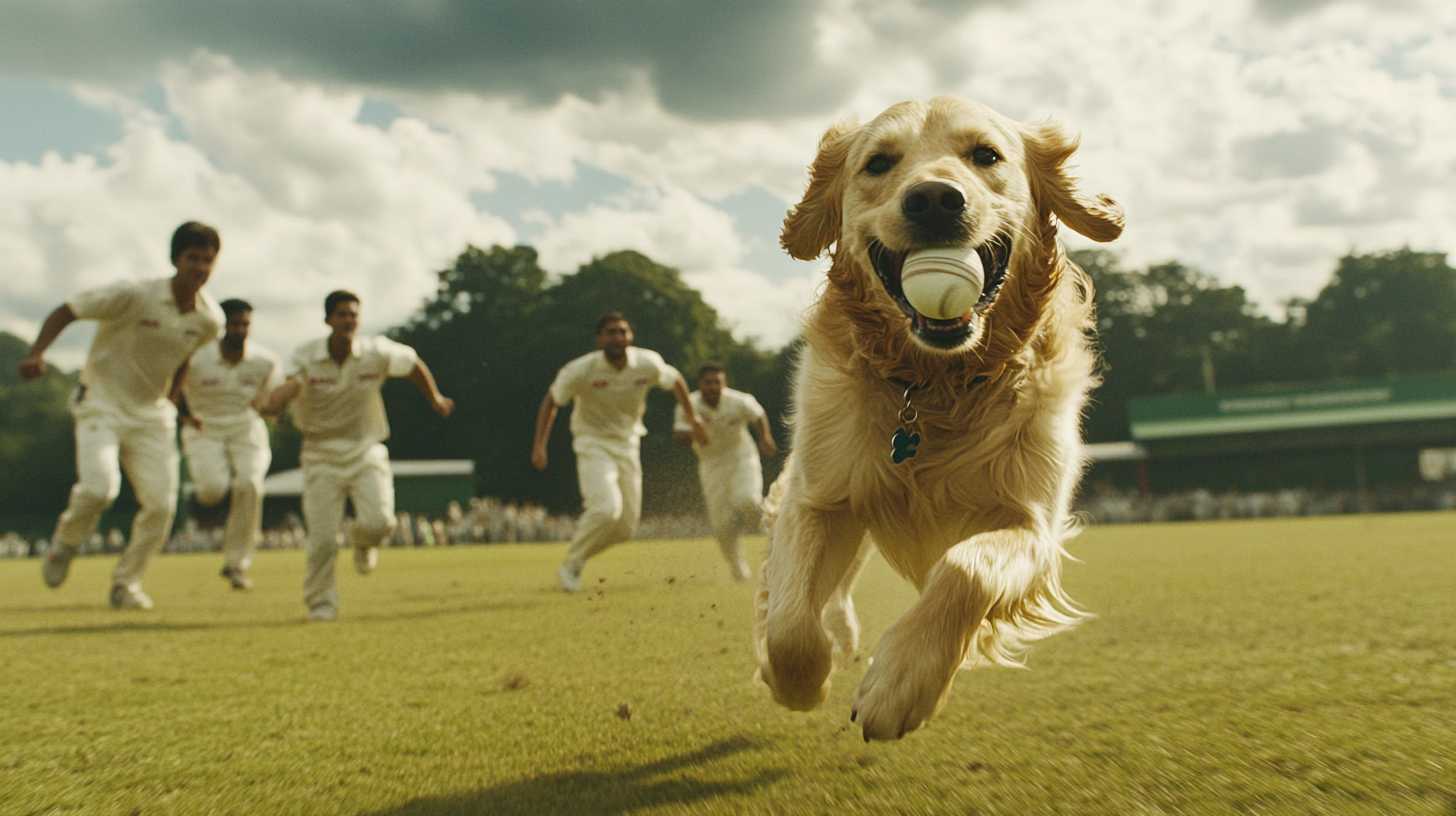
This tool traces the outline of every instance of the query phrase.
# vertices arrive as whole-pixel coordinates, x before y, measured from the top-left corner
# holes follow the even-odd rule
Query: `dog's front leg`
[[[820,619],[828,599],[839,589],[851,567],[864,562],[858,557],[866,528],[845,509],[814,507],[797,500],[790,492],[772,529],[769,555],[762,569],[758,606],[760,618],[754,630],[760,677],[770,688],[776,701],[792,710],[813,710],[825,700],[830,686],[828,678],[834,666],[834,646]]]
[[[852,718],[862,726],[865,741],[897,739],[921,726],[943,706],[955,675],[967,655],[977,629],[995,605],[1016,602],[1028,593],[1038,574],[1033,533],[1028,530],[1002,530],[978,535],[951,548],[928,572],[919,600],[883,634],[872,662],[857,690]]]

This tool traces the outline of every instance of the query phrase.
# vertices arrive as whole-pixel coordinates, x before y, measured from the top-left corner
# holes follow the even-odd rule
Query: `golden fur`
[[[873,545],[893,568],[921,589],[918,601],[885,632],[855,696],[854,715],[868,739],[894,739],[922,725],[942,707],[956,671],[981,659],[1014,665],[1025,643],[1074,624],[1080,615],[1059,586],[1062,543],[1076,530],[1068,509],[1081,470],[1079,420],[1093,376],[1091,288],[1084,273],[1068,261],[1056,236],[1059,222],[1097,241],[1111,241],[1122,232],[1122,210],[1114,200],[1084,196],[1066,172],[1077,141],[1052,122],[1024,126],[973,102],[946,96],[894,106],[866,125],[837,124],[823,137],[804,198],[787,217],[781,243],[793,257],[809,260],[835,247],[825,291],[806,316],[803,351],[794,380],[793,456],[767,501],[771,540],[756,602],[759,675],[780,703],[798,710],[813,709],[826,698],[831,670],[859,648],[850,590]],[[999,294],[963,321],[964,340],[953,347],[923,341],[874,270],[872,247],[902,254],[928,245],[901,205],[913,184],[944,181],[964,192],[964,208],[954,225],[961,246],[1011,245]],[[917,456],[897,465],[890,458],[890,434],[899,426],[908,382],[921,441]]]

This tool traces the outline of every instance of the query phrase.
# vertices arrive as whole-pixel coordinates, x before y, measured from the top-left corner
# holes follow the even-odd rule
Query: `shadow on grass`
[[[540,814],[579,814],[586,816],[621,814],[670,804],[683,805],[719,797],[748,795],[789,775],[786,771],[761,771],[731,779],[725,768],[714,774],[714,763],[746,750],[756,750],[760,747],[745,737],[725,739],[691,752],[635,767],[598,771],[567,771],[511,782],[473,792],[417,799],[392,808],[370,812],[365,816],[469,816],[476,814],[498,816],[536,816]],[[704,779],[709,774],[719,779]]]
[[[307,622],[302,611],[295,617],[264,621],[178,622],[145,620],[132,616],[148,614],[129,611],[116,612],[118,619],[116,623],[0,630],[0,639],[6,638],[48,635],[76,635],[131,631],[173,632],[308,626],[322,628],[346,626],[352,623],[364,623],[432,618],[448,615],[520,609],[538,605],[533,603],[477,603],[390,614],[345,614],[335,623]],[[16,609],[0,608],[0,615],[22,613],[72,612],[78,608],[69,606],[43,609],[34,608]],[[99,611],[97,606],[85,606],[86,611]]]

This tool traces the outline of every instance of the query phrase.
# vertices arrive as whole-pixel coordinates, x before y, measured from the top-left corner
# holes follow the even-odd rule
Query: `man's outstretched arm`
[[[257,397],[252,404],[254,409],[263,417],[274,417],[301,392],[302,384],[297,378],[288,377],[282,385],[265,395]]]
[[[538,412],[531,459],[533,466],[538,470],[544,470],[547,466],[547,443],[551,429],[558,411],[557,405],[549,390],[543,399]]]
[[[448,417],[454,410],[454,404],[453,400],[441,394],[430,370],[423,360],[416,360],[415,366],[408,377],[426,397],[434,411],[442,417]]]
[[[62,304],[49,315],[43,324],[27,356],[19,363],[19,372],[22,380],[31,380],[43,376],[46,370],[46,364],[43,357],[44,353],[66,327],[76,320],[77,316],[68,304]]]
[[[778,452],[777,446],[772,436],[766,414],[760,414],[756,423],[760,453],[763,458],[773,458]]]
[[[697,416],[690,399],[690,394],[684,381],[680,377],[674,382],[673,393],[684,414],[684,418],[692,428],[692,438],[701,445],[708,445],[708,436],[706,428]]]

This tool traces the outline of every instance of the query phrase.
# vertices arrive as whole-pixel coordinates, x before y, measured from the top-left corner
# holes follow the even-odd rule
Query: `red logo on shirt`
[[[333,378],[317,377],[313,377],[309,379],[309,384],[312,386],[321,386],[332,385],[337,381]]]
[[[209,378],[200,380],[200,384],[204,387],[213,387],[218,386],[221,382],[221,380],[216,378]]]
[[[634,385],[638,387],[647,386],[652,382],[649,378],[640,378],[634,381]]]
[[[362,374],[357,377],[360,382],[368,382],[380,379],[380,374]]]
[[[147,318],[139,320],[139,326],[147,328],[161,328],[161,320]]]
[[[609,387],[609,380],[596,380],[591,382],[591,387],[595,389],[604,389]]]

